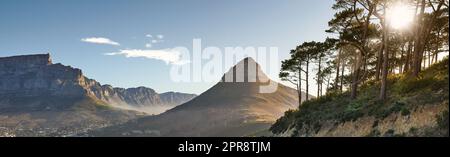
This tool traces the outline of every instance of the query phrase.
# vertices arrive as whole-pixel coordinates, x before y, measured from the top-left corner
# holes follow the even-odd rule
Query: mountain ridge
[[[37,54],[33,55],[27,55],[4,57],[0,57],[0,94],[4,95],[19,96],[27,95],[30,96],[49,95],[60,96],[91,96],[117,107],[139,110],[139,108],[151,107],[153,106],[162,107],[166,106],[170,108],[185,102],[197,95],[182,93],[174,93],[178,99],[173,99],[169,101],[164,101],[168,99],[160,99],[161,95],[154,90],[147,87],[125,88],[112,87],[111,85],[102,85],[94,79],[90,79],[84,76],[81,69],[74,68],[70,66],[65,66],[59,63],[53,64],[50,54]]]

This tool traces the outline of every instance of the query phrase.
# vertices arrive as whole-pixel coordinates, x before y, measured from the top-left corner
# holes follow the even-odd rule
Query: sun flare
[[[392,28],[397,29],[404,29],[406,28],[413,22],[415,14],[414,9],[405,4],[401,3],[397,3],[392,6],[387,10],[387,14],[386,16],[389,24]]]

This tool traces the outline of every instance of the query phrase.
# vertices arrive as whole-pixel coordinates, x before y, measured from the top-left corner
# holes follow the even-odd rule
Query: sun
[[[414,19],[415,13],[413,8],[403,3],[397,3],[388,8],[386,15],[387,21],[390,26],[395,29],[404,29],[411,25]]]

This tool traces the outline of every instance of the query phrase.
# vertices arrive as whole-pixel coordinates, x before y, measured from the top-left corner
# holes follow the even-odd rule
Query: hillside
[[[296,90],[279,84],[277,90],[272,93],[260,93],[260,87],[269,83],[267,77],[261,70],[258,64],[252,58],[247,58],[240,62],[228,72],[224,76],[222,80],[210,89],[188,102],[159,115],[146,117],[121,125],[105,128],[92,133],[91,136],[179,136],[183,137],[198,136],[257,136],[266,134],[268,127],[287,110],[297,108],[297,95]],[[248,69],[249,65],[256,65],[257,68],[256,73],[251,74]],[[241,82],[237,81],[238,72],[243,72],[245,79]],[[233,76],[233,80],[229,82],[223,81],[226,76]],[[249,81],[248,76],[256,76],[255,82]]]
[[[87,97],[63,97],[51,96],[46,97],[42,96],[36,97],[8,97],[0,96],[0,106],[3,106],[0,110],[0,136],[23,136],[27,137],[42,136],[48,137],[71,136],[92,130],[112,125],[117,125],[142,116],[144,114],[133,111],[114,108],[109,105],[95,99]],[[7,104],[15,107],[5,108],[6,104]]]
[[[290,110],[272,126],[270,130],[277,136],[387,136],[449,136],[449,129],[448,112],[449,104],[449,89],[448,66],[449,62],[447,58],[420,73],[419,79],[410,79],[403,75],[390,76],[388,79],[388,97],[385,103],[377,101],[379,89],[378,82],[370,81],[361,86],[358,98],[350,101],[348,92],[341,94],[332,94],[316,99],[304,102],[300,108],[296,110]]]

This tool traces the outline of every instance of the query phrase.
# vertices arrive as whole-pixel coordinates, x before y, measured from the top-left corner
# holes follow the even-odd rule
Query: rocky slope
[[[141,118],[125,124],[106,128],[90,133],[90,136],[259,136],[265,134],[272,123],[278,118],[287,110],[297,108],[297,95],[296,90],[276,83],[268,78],[261,70],[258,64],[252,58],[247,58],[240,62],[228,72],[224,76],[221,81],[208,90],[187,103],[178,106],[160,115]],[[262,92],[261,88],[269,86],[271,82],[277,85],[272,92]],[[248,70],[254,68],[256,70]]]

